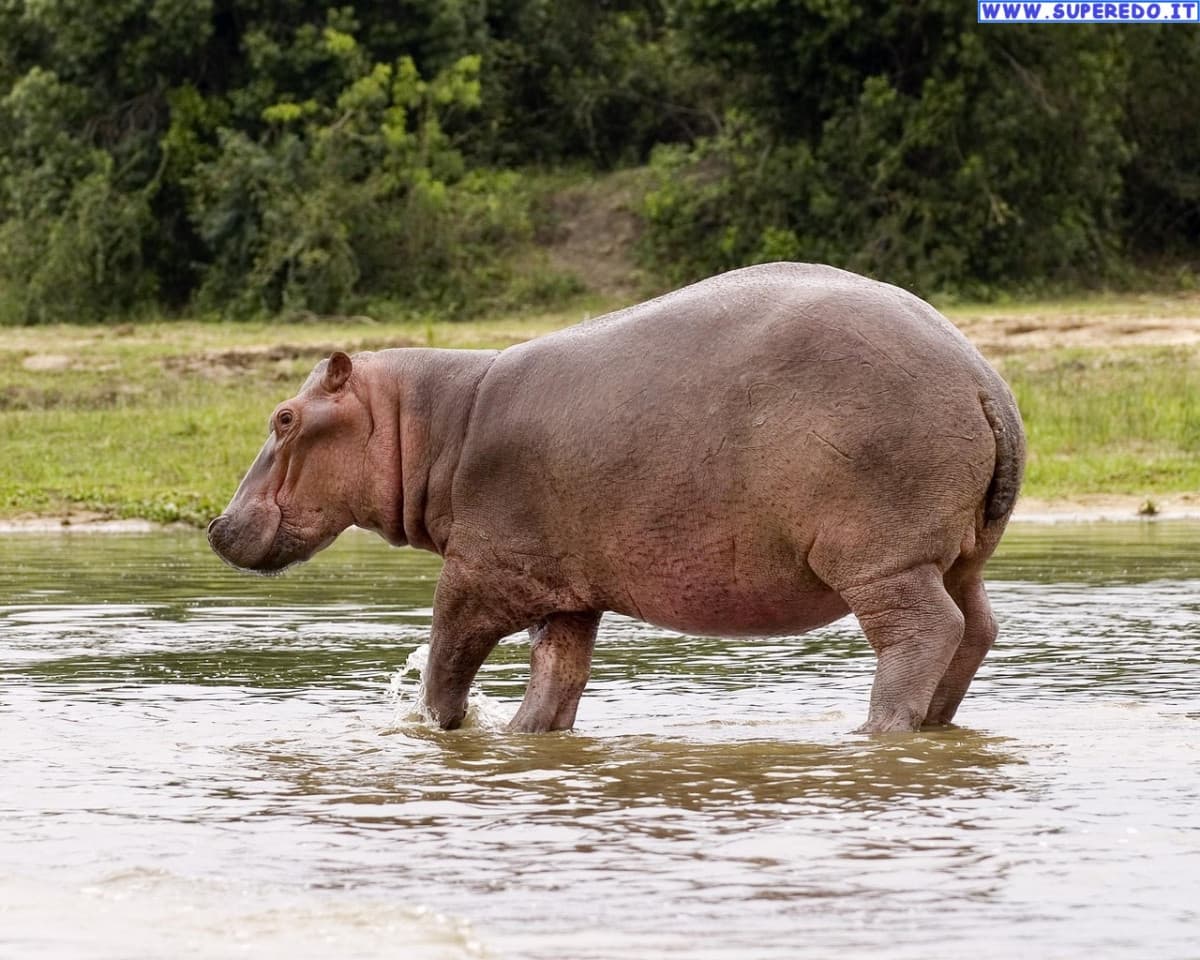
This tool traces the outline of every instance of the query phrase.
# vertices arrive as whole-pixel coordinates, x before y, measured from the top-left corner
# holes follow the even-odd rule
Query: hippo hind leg
[[[592,654],[600,617],[598,613],[553,614],[529,630],[532,639],[530,677],[524,700],[509,725],[510,730],[520,732],[543,732],[569,729],[573,726],[579,701],[589,678]]]
[[[942,725],[950,723],[978,669],[994,643],[998,632],[997,624],[982,580],[976,574],[964,583],[950,585],[950,593],[964,616],[965,624],[963,638],[933,696],[926,718],[927,724]]]
[[[869,715],[860,732],[877,733],[918,730],[924,722],[932,701],[964,637],[964,615],[945,588],[941,571],[933,564],[926,564],[877,581],[843,590],[841,595],[858,619],[879,660],[872,690]]]

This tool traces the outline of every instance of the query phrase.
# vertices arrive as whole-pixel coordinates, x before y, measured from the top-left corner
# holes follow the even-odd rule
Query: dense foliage
[[[535,239],[548,168],[593,178],[616,166],[650,164],[638,255],[661,286],[756,260],[790,258],[830,261],[932,293],[1112,281],[1146,258],[1187,259],[1200,241],[1200,134],[1191,113],[1200,84],[1200,33],[1189,27],[978,26],[973,5],[957,0],[401,0],[334,5],[310,0],[0,0],[0,320],[110,319],[149,306],[257,313],[367,310],[381,301],[462,312],[511,300],[528,302],[574,288],[559,277],[529,278],[521,254]]]
[[[679,9],[694,60],[711,64],[742,84],[715,135],[660,149],[661,188],[651,197],[649,253],[677,278],[758,259],[795,257],[833,262],[930,291],[957,289],[975,293],[1048,281],[1079,285],[1118,277],[1142,254],[1191,251],[1200,237],[1194,160],[1200,145],[1186,105],[1199,88],[1200,38],[1194,30],[978,26],[973,7],[955,0],[927,0],[910,4],[858,3],[853,0],[683,0]],[[739,64],[763,65],[759,71],[739,70]]]

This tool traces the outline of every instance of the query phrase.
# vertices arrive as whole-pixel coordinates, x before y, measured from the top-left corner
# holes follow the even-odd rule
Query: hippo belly
[[[657,626],[689,633],[720,636],[760,636],[801,633],[834,621],[850,611],[840,596],[821,582],[796,555],[796,551],[781,543],[770,545],[730,537],[723,539],[719,546],[698,546],[686,552],[678,550],[678,542],[669,546],[643,542],[641,549],[628,550],[617,558],[615,580],[627,588],[609,599],[608,606]]]
[[[849,606],[833,591],[782,594],[766,589],[743,587],[732,590],[722,585],[708,584],[682,585],[677,597],[659,593],[655,599],[639,601],[627,614],[660,627],[685,633],[715,636],[768,636],[803,633],[832,622],[849,613]]]

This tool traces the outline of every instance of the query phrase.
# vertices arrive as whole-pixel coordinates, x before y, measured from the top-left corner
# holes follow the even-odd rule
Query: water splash
[[[425,703],[425,673],[427,668],[430,646],[427,642],[416,648],[408,657],[403,667],[393,675],[389,684],[388,696],[393,706],[393,726],[402,730],[416,725],[437,727],[436,722]],[[467,712],[459,729],[466,730],[500,731],[506,728],[512,714],[504,705],[489,697],[473,684],[469,692]]]

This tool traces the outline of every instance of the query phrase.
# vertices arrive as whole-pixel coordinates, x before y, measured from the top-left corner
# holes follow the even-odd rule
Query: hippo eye
[[[294,419],[294,416],[292,412],[288,410],[282,410],[277,416],[277,421],[280,427],[284,427],[285,428],[291,425]]]

